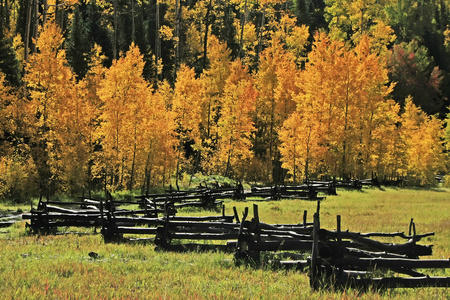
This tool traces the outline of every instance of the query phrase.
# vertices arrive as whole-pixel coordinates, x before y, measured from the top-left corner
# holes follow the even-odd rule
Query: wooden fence
[[[249,217],[249,209],[245,208],[241,218],[234,206],[232,215],[225,215],[225,208],[222,204],[222,214],[202,217],[176,216],[177,207],[199,202],[207,207],[216,206],[221,197],[245,199],[248,195],[242,189],[238,189],[206,190],[181,193],[173,192],[163,195],[148,195],[136,197],[134,201],[100,201],[82,198],[79,202],[66,203],[46,202],[41,201],[37,209],[32,209],[30,213],[23,214],[22,218],[31,221],[28,225],[33,233],[53,233],[55,228],[72,226],[100,228],[106,242],[127,239],[151,239],[158,249],[173,251],[216,250],[233,252],[235,264],[246,264],[255,265],[268,264],[285,268],[295,268],[308,271],[311,287],[317,289],[331,286],[365,288],[420,287],[424,286],[443,287],[450,287],[450,277],[434,277],[428,275],[422,270],[450,268],[450,259],[433,260],[420,257],[432,255],[432,245],[419,244],[423,238],[434,235],[434,233],[417,234],[415,223],[411,220],[408,232],[382,233],[378,232],[364,233],[341,230],[341,216],[336,217],[336,230],[328,230],[320,227],[320,201],[317,201],[317,209],[311,223],[307,219],[308,215],[306,210],[298,224],[268,224],[260,221],[257,204],[253,204],[253,217]],[[252,197],[275,199],[288,196],[297,197],[304,191],[309,200],[312,194],[310,187],[317,184],[316,188],[323,188],[326,193],[332,193],[336,183],[325,185],[310,182],[306,187],[276,187],[256,189],[251,192]],[[122,208],[126,205],[133,204],[136,209]],[[322,199],[314,192],[313,198]],[[400,244],[390,240],[402,240]],[[283,259],[274,259],[280,255]],[[265,257],[272,257],[269,261]]]

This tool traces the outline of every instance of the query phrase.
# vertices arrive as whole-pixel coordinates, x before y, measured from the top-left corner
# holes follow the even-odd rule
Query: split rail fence
[[[365,288],[372,286],[379,288],[434,286],[432,287],[450,287],[450,277],[435,277],[427,275],[423,270],[450,268],[450,259],[420,259],[421,256],[428,256],[432,254],[432,246],[419,244],[422,238],[434,235],[434,233],[417,234],[413,220],[411,220],[408,236],[404,232],[386,233],[361,233],[341,230],[341,221],[338,215],[336,230],[328,230],[320,227],[320,201],[317,201],[317,209],[312,222],[307,222],[307,211],[304,211],[303,218],[298,224],[268,224],[260,221],[257,204],[253,204],[253,218],[249,217],[249,208],[245,209],[241,219],[235,207],[232,215],[225,215],[224,205],[221,215],[201,217],[176,216],[172,206],[166,205],[162,207],[154,205],[149,208],[141,197],[135,204],[144,203],[140,209],[130,210],[119,208],[124,202],[111,201],[97,203],[91,200],[71,203],[71,205],[77,204],[77,208],[64,208],[52,202],[41,202],[39,208],[21,216],[31,222],[29,226],[34,233],[52,233],[56,227],[76,226],[101,228],[105,241],[123,240],[127,236],[133,239],[150,239],[159,249],[173,251],[196,251],[203,250],[226,251],[234,253],[234,260],[237,265],[242,264],[259,265],[269,263],[274,266],[307,270],[312,288],[317,289],[330,286]],[[381,242],[374,238],[391,239],[403,239],[403,243]],[[264,260],[269,255],[283,259]],[[155,217],[160,211],[164,212],[162,217]]]

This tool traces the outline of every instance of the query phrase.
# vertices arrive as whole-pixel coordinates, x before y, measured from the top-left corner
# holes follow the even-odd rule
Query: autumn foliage
[[[25,198],[22,186],[36,184],[35,190],[45,196],[61,191],[76,194],[95,189],[148,191],[152,186],[168,184],[186,173],[220,174],[239,180],[259,180],[267,182],[300,181],[315,178],[363,178],[373,176],[408,179],[413,184],[425,185],[432,184],[434,175],[446,168],[443,122],[433,116],[429,116],[408,97],[402,107],[390,98],[396,83],[390,84],[386,55],[374,44],[380,41],[362,34],[352,46],[321,31],[314,35],[311,51],[306,55],[307,28],[298,26],[285,15],[281,26],[273,26],[273,38],[260,52],[251,47],[252,55],[257,55],[258,68],[254,68],[254,60],[232,58],[226,43],[211,34],[207,46],[208,64],[201,74],[186,64],[180,65],[173,85],[157,79],[145,80],[145,56],[134,43],[106,67],[101,47],[95,45],[89,58],[89,69],[83,78],[77,78],[67,63],[63,34],[56,22],[50,20],[42,27],[36,44],[38,51],[32,54],[26,64],[23,88],[13,89],[6,84],[4,75],[0,75],[1,152],[0,167],[1,197],[10,197],[15,192]],[[250,51],[249,28],[244,28],[243,51]],[[348,26],[365,26],[361,22],[350,18]]]

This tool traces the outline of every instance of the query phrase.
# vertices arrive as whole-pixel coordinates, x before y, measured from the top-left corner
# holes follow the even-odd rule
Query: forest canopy
[[[61,192],[76,195],[92,190],[137,190],[148,192],[151,187],[166,185],[186,174],[219,174],[240,181],[275,183],[300,182],[306,179],[341,178],[402,178],[412,185],[433,185],[435,175],[447,171],[450,136],[447,124],[450,89],[450,1],[398,0],[260,0],[256,1],[238,0],[85,0],[2,0],[0,8],[0,198],[21,201],[38,195],[47,197]]]

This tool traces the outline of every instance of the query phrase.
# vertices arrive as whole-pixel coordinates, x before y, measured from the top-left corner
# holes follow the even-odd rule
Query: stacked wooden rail
[[[450,287],[450,277],[432,277],[417,269],[435,269],[450,268],[450,259],[420,259],[420,257],[432,255],[432,245],[421,245],[417,243],[423,238],[434,235],[434,233],[416,234],[415,224],[411,218],[408,236],[402,232],[390,233],[361,233],[345,231],[341,231],[341,217],[337,215],[337,228],[334,232],[320,228],[319,208],[314,216],[313,245],[311,258],[310,277],[311,286],[316,289],[331,284],[338,287],[345,287],[366,288],[370,287],[383,288],[392,288],[401,287],[405,288],[418,287]],[[400,238],[407,241],[403,243],[391,243],[381,242],[373,239],[374,237],[391,238]],[[397,276],[381,277],[375,277],[380,272],[397,274]]]
[[[450,287],[450,277],[436,277],[430,276],[416,269],[435,269],[450,268],[450,259],[418,259],[422,256],[432,255],[432,246],[417,244],[422,238],[434,235],[434,233],[416,234],[415,225],[411,219],[409,236],[402,232],[388,233],[361,233],[340,230],[340,216],[337,216],[337,229],[332,231],[321,228],[319,214],[320,202],[318,202],[318,210],[314,215],[314,222],[295,225],[272,225],[261,223],[259,219],[257,206],[254,206],[254,216],[250,222],[246,222],[249,210],[245,211],[236,245],[235,260],[237,264],[245,263],[256,264],[261,264],[261,253],[269,251],[273,252],[290,251],[286,256],[291,258],[287,260],[279,260],[275,264],[288,268],[309,269],[311,287],[315,289],[332,286],[337,287],[344,287],[366,288],[370,287],[383,288],[408,287]],[[381,238],[386,239],[399,238],[407,241],[402,243],[382,242],[373,238]],[[399,274],[395,276],[377,277],[376,274],[390,274]],[[304,259],[305,253],[311,253],[308,258]]]

